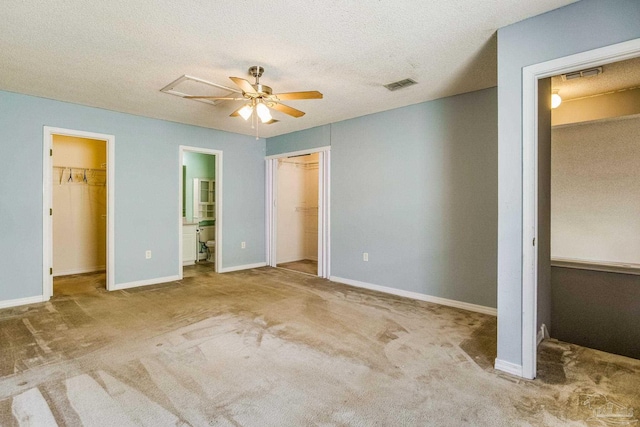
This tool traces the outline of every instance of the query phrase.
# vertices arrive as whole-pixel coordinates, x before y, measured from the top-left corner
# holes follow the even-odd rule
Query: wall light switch
[[[366,253],[363,253],[363,261],[368,262],[369,260],[368,253],[364,252]]]
[[[145,258],[147,259],[151,259],[152,257],[152,255],[151,250],[147,250],[145,253]]]
[[[241,249],[245,249],[246,247],[246,242],[242,241],[244,242],[241,242]]]

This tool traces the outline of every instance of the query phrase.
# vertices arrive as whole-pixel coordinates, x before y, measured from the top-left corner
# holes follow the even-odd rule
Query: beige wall
[[[54,135],[53,146],[53,265],[55,276],[101,270],[105,268],[106,260],[106,171],[97,169],[104,169],[106,162],[106,142],[94,140]],[[87,182],[84,183],[85,169],[95,169],[86,171]],[[68,180],[71,172],[72,182]]]
[[[631,115],[640,114],[640,88],[606,94],[580,99],[564,101],[560,106],[552,111],[552,126],[604,119]]]
[[[551,229],[552,235],[551,250],[552,258],[573,259],[597,263],[604,262],[640,264],[640,117],[630,117],[592,123],[586,123],[553,128],[552,134],[552,152]]]

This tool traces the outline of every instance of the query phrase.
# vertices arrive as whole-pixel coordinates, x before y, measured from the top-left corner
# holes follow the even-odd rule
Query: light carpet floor
[[[0,425],[171,426],[528,426],[637,425],[637,414],[640,409],[640,361],[550,340],[541,344],[539,378],[530,382],[493,370],[497,322],[494,317],[349,287],[279,269],[264,268],[218,275],[202,267],[186,268],[184,281],[107,293],[102,274],[71,276],[55,286],[55,296],[46,303],[0,310]]]
[[[277,264],[277,267],[300,272],[312,275],[317,275],[318,268],[317,261],[305,259],[297,261],[294,261],[286,263]]]

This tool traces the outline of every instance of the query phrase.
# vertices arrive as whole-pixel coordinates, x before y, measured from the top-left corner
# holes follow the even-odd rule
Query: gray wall
[[[499,186],[498,267],[498,359],[518,365],[522,363],[521,317],[522,311],[522,139],[522,67],[640,37],[640,2],[636,0],[603,1],[599,0],[583,0],[560,9],[502,28],[498,32],[498,62]]]
[[[0,301],[42,295],[42,169],[43,125],[115,135],[115,284],[178,275],[178,187],[181,168],[178,162],[178,148],[180,144],[223,150],[224,195],[223,230],[223,267],[265,262],[264,195],[264,164],[265,142],[251,137],[153,119],[7,92],[0,92],[0,154],[3,176],[0,180]],[[147,261],[143,255],[146,249],[152,250],[153,258]],[[240,249],[240,241],[247,241],[247,250]]]
[[[640,359],[640,276],[568,268],[552,267],[552,322],[554,326],[551,337],[596,349]]]
[[[314,129],[267,140],[267,153],[274,154],[331,144],[331,274],[338,277],[492,307],[496,306],[497,166],[496,89],[492,88],[353,119]],[[362,252],[369,252],[369,262],[362,262]]]

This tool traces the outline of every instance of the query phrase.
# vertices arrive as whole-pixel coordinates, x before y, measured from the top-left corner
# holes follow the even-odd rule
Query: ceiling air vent
[[[417,82],[412,79],[408,78],[403,80],[402,80],[391,83],[384,85],[384,87],[391,91],[394,91],[400,89],[417,84]]]
[[[597,76],[603,72],[603,67],[596,67],[594,68],[586,69],[568,73],[561,75],[563,81],[566,81],[578,78],[586,77],[590,77]]]

